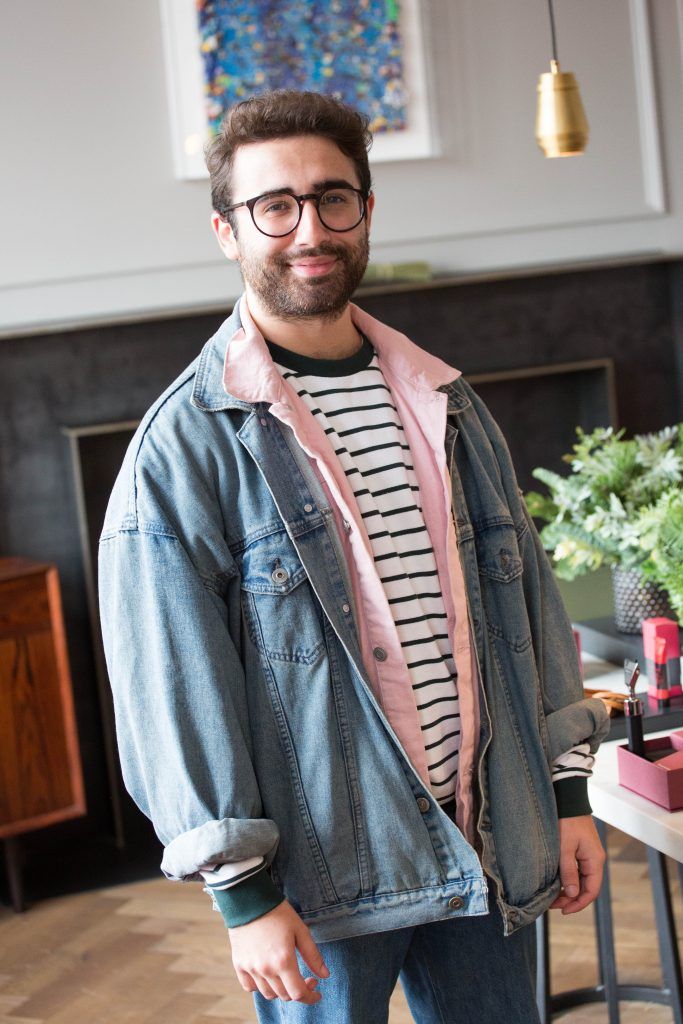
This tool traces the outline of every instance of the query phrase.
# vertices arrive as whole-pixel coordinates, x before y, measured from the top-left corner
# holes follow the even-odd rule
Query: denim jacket
[[[320,941],[487,912],[490,883],[508,934],[535,919],[559,894],[559,828],[550,765],[565,750],[587,740],[594,754],[610,726],[602,701],[585,699],[571,630],[550,565],[521,497],[505,442],[484,404],[461,377],[440,387],[448,399],[445,440],[460,560],[478,669],[479,733],[473,788],[476,801],[476,834],[472,846],[435,801],[378,703],[362,656],[358,623],[339,530],[325,493],[287,426],[273,415],[267,402],[247,402],[227,392],[222,381],[226,346],[240,324],[238,309],[147,413],[133,438],[112,493],[100,542],[100,609],[124,782],[135,803],[150,819],[165,848],[161,868],[168,879],[199,882],[201,864],[265,856],[272,880]]]

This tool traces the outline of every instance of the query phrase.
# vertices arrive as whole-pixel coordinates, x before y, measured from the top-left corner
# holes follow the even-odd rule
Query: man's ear
[[[237,260],[238,256],[238,251],[236,239],[232,228],[228,220],[223,220],[217,212],[213,211],[211,218],[211,222],[213,230],[216,236],[220,247],[226,257],[231,260]]]
[[[370,228],[371,223],[373,208],[374,210],[375,198],[374,193],[370,192],[366,201],[366,220],[368,231]]]

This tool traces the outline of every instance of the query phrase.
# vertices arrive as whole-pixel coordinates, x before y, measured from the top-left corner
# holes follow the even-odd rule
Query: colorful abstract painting
[[[235,102],[268,89],[284,88],[305,89],[333,95],[369,115],[372,132],[398,132],[406,128],[407,92],[405,84],[399,17],[399,0],[196,0],[209,127],[214,132],[224,112]]]

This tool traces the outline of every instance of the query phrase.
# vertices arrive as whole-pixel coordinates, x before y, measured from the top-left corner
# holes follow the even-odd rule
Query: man
[[[389,998],[399,976],[416,1020],[442,1022],[538,1021],[534,1000],[535,947],[532,922],[550,906],[573,914],[598,894],[604,858],[586,797],[586,777],[609,722],[602,702],[584,698],[572,634],[548,563],[517,487],[507,448],[488,411],[456,370],[349,303],[367,265],[373,208],[366,119],[331,97],[282,91],[247,100],[229,112],[207,155],[212,184],[213,228],[225,256],[239,262],[245,289],[234,311],[190,366],[148,411],[132,441],[110,500],[100,545],[100,605],[125,785],[166,846],[161,867],[170,880],[202,880],[225,919],[239,982],[253,995],[259,1021],[387,1022]]]

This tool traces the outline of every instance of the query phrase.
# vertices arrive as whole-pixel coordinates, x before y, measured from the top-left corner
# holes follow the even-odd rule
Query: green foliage
[[[563,460],[570,465],[570,474],[566,477],[543,468],[534,469],[533,476],[547,486],[548,494],[531,491],[525,496],[530,515],[546,523],[540,533],[545,548],[552,552],[558,577],[571,580],[606,565],[638,568],[644,575],[666,589],[678,614],[683,616],[683,423],[653,433],[625,438],[623,429],[615,432],[611,427],[597,429],[589,434],[577,427],[577,442]]]
[[[649,558],[643,575],[652,579],[669,592],[670,602],[679,619],[683,623],[683,492],[671,489],[661,496],[654,506],[647,507],[641,514],[642,526],[642,542],[649,551]]]

